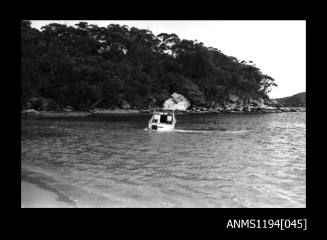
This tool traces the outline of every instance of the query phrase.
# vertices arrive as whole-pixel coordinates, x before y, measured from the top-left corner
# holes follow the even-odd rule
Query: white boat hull
[[[161,124],[156,123],[154,124],[149,124],[148,129],[154,131],[172,131],[174,129],[174,125]]]
[[[163,110],[157,111],[155,108],[153,115],[150,120],[148,124],[148,129],[152,131],[172,131],[174,128],[176,123],[176,119],[173,110],[167,110],[161,109]]]

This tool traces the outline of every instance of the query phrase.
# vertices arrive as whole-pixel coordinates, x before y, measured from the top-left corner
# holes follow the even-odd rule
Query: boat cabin
[[[173,124],[174,120],[174,110],[159,108],[155,108],[157,109],[154,109],[153,117],[152,119],[152,123],[167,124]]]
[[[156,113],[153,118],[152,123],[170,124],[174,123],[173,122],[173,115],[165,114]]]
[[[153,115],[149,122],[148,129],[152,130],[165,131],[169,130],[173,130],[176,123],[175,115],[174,114],[174,110],[158,108],[154,109]]]

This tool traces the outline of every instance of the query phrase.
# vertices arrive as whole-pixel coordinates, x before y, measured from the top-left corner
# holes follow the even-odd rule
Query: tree
[[[212,47],[207,47],[195,40],[182,40],[175,34],[161,33],[156,36],[150,30],[112,24],[106,27],[100,27],[83,22],[70,26],[54,23],[42,27],[40,31],[31,27],[31,21],[25,20],[21,22],[21,61],[22,65],[21,76],[21,102],[23,108],[31,97],[37,97],[49,98],[57,105],[63,107],[70,105],[77,109],[86,109],[102,99],[106,99],[113,104],[118,99],[125,99],[133,106],[146,107],[149,99],[157,99],[156,104],[160,104],[174,92],[182,93],[194,104],[202,104],[208,101],[219,101],[231,92],[239,92],[250,97],[266,97],[272,87],[277,86],[273,78],[263,73],[251,62],[240,61],[232,56],[227,56],[217,49]]]

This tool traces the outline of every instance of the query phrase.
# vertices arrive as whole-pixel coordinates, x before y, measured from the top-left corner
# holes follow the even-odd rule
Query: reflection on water
[[[92,116],[87,118],[22,120],[22,137],[21,142],[22,174],[39,179],[76,201],[77,206],[84,207],[305,207],[305,155],[305,113],[281,113],[279,114],[193,114],[177,115],[176,131],[170,132],[162,132],[144,131],[150,115]]]

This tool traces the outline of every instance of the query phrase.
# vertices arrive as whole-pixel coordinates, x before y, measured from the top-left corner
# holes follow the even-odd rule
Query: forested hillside
[[[21,21],[21,108],[28,108],[33,99],[43,99],[38,108],[45,110],[55,110],[68,106],[80,110],[88,109],[96,103],[104,102],[107,106],[114,106],[122,101],[128,102],[130,106],[137,108],[145,108],[153,106],[160,106],[174,92],[180,93],[189,99],[193,106],[199,106],[211,103],[224,103],[230,94],[234,94],[242,98],[265,99],[272,86],[277,86],[273,78],[263,73],[251,62],[241,61],[234,57],[227,56],[216,48],[208,47],[197,41],[181,39],[175,34],[162,33],[156,36],[151,31],[132,27],[111,24],[107,27],[100,27],[81,22],[73,27],[54,23],[43,27],[40,31],[31,27],[31,21]]]
[[[288,97],[276,99],[277,103],[280,105],[287,107],[301,107],[306,106],[306,92],[302,92]]]

